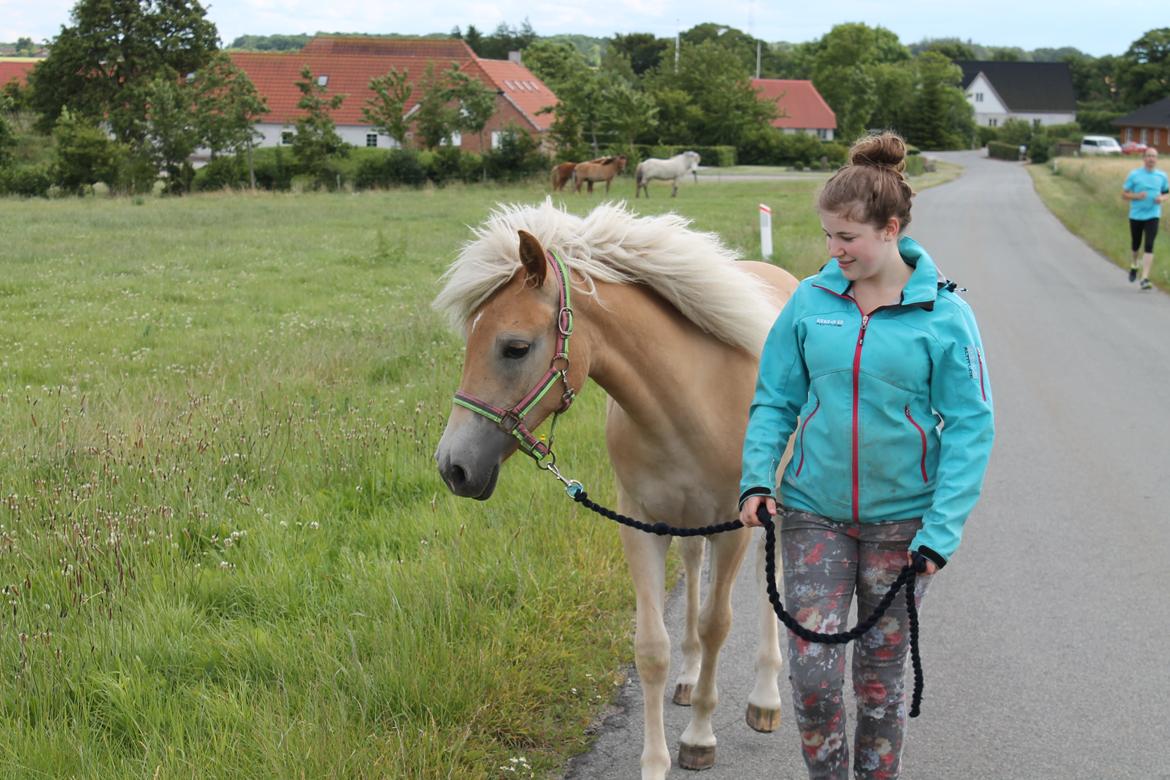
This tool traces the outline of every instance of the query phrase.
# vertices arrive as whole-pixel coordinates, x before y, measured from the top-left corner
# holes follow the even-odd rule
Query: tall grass
[[[462,345],[429,308],[441,271],[496,202],[533,202],[545,197],[539,188],[455,188],[356,195],[212,195],[173,200],[3,201],[0,218],[0,591],[0,775],[7,777],[326,777],[474,778],[548,776],[587,745],[586,726],[613,693],[629,648],[632,597],[614,526],[578,511],[551,480],[519,458],[507,465],[494,498],[482,504],[452,498],[437,479],[432,457],[460,372]],[[814,181],[699,185],[635,206],[646,214],[675,208],[753,256],[758,255],[757,202],[768,202],[776,213],[778,260],[803,274],[818,267],[823,249],[811,204]],[[558,429],[560,464],[604,503],[614,497],[602,436],[603,394],[591,387]],[[564,202],[579,213],[600,200],[569,196]]]
[[[1117,265],[1128,269],[1132,259],[1128,217],[1129,203],[1120,196],[1127,173],[1142,165],[1140,158],[1124,158],[1056,158],[1046,166],[1027,166],[1037,191],[1046,205],[1068,229]],[[1150,280],[1160,287],[1170,286],[1170,263],[1165,246],[1165,237],[1160,236],[1156,245]]]

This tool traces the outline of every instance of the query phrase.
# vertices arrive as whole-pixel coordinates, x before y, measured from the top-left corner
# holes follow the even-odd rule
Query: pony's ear
[[[538,288],[543,285],[547,271],[547,263],[545,251],[540,242],[531,234],[523,230],[519,230],[519,256],[526,275],[525,284],[531,287]]]

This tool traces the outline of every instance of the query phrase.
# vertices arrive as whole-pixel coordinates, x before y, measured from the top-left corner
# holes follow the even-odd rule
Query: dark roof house
[[[1161,153],[1170,153],[1170,96],[1139,108],[1131,113],[1113,120],[1112,124],[1118,128],[1123,142],[1132,141],[1156,147]]]
[[[996,61],[956,61],[962,72],[962,88],[975,111],[976,124],[984,126],[998,126],[1008,119],[1015,118],[1041,125],[1062,124],[1075,121],[1076,111],[1076,100],[1071,73],[1067,63],[1006,62]]]

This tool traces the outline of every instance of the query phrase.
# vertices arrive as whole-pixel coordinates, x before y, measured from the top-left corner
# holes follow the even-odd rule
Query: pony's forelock
[[[778,307],[769,301],[766,283],[737,266],[738,257],[716,234],[692,230],[689,220],[674,213],[647,217],[635,216],[624,203],[602,203],[583,218],[568,213],[546,198],[540,205],[500,204],[482,225],[472,228],[472,235],[441,279],[444,285],[433,304],[457,330],[463,330],[472,314],[520,269],[517,230],[530,231],[545,247],[556,251],[584,284],[580,292],[596,296],[594,282],[641,283],[655,290],[695,324],[721,341],[759,353]]]

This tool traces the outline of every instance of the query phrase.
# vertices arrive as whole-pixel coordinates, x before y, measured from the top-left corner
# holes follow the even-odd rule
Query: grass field
[[[1027,166],[1038,192],[1046,205],[1068,229],[1120,267],[1128,269],[1131,259],[1128,214],[1129,202],[1121,199],[1122,186],[1128,173],[1142,164],[1139,157],[1119,158],[1057,158],[1050,164]],[[1151,282],[1163,289],[1170,289],[1170,261],[1165,236],[1161,234],[1155,246],[1154,261],[1150,276]],[[1167,232],[1164,219],[1162,233]]]
[[[5,200],[0,205],[0,585],[0,776],[7,778],[124,777],[494,778],[556,776],[568,756],[587,748],[586,726],[613,694],[630,653],[632,599],[615,529],[572,505],[556,483],[519,458],[506,466],[495,496],[484,504],[451,498],[431,461],[460,373],[462,344],[429,307],[440,273],[496,202],[536,202],[545,194],[535,187],[471,187],[349,195],[215,195],[176,199]],[[758,202],[773,206],[778,261],[803,275],[819,266],[824,247],[811,206],[815,181],[684,185],[678,198],[636,202],[642,214],[676,209],[752,257],[758,256]],[[560,464],[604,504],[614,498],[602,441],[602,394],[592,387],[558,428]],[[565,197],[569,209],[582,212],[602,198]]]

